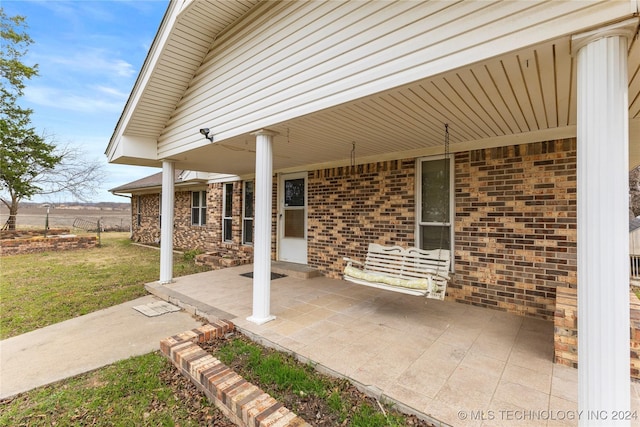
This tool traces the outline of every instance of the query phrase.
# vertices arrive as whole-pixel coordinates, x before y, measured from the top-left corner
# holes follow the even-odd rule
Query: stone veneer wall
[[[207,203],[207,226],[201,226],[191,225],[191,191],[179,191],[175,193],[174,218],[174,248],[186,250],[199,249],[205,251],[215,228],[211,224],[211,214],[214,208],[210,205],[211,192],[209,192]],[[132,198],[132,222],[133,240],[140,243],[155,244],[160,241],[160,193],[140,195],[141,213],[141,225],[137,226],[138,198],[135,194]]]
[[[55,235],[45,237],[17,238],[4,239],[0,240],[0,256],[16,255],[21,254],[28,254],[52,251],[62,251],[93,248],[97,246],[98,242],[97,236]]]
[[[456,301],[549,320],[554,318],[557,287],[575,288],[577,284],[576,179],[576,139],[566,139],[457,153],[455,157],[455,193],[456,209],[455,232],[455,279],[448,289],[449,297]]]
[[[388,245],[414,246],[415,229],[415,161],[412,159],[381,162],[350,167],[339,167],[314,171],[308,174],[308,256],[309,264],[319,269],[326,275],[333,278],[340,278],[345,264],[342,258],[346,256],[356,259],[364,259],[369,243],[373,242]]]
[[[134,194],[131,199],[132,225],[132,239],[136,242],[148,244],[158,243],[160,239],[160,201],[159,203],[160,193],[148,194],[138,196]],[[139,203],[141,212],[140,225],[138,225],[138,203]]]

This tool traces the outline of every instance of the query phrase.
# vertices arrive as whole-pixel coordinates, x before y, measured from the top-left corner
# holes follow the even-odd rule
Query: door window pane
[[[285,198],[284,202],[286,207],[300,207],[305,205],[305,181],[304,177],[299,179],[287,180],[285,182]]]
[[[305,224],[305,209],[296,209],[294,210],[285,210],[285,218],[284,237],[303,238],[305,237],[305,232],[304,228]]]

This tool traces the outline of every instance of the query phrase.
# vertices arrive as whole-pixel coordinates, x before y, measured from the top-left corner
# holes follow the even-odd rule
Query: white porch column
[[[170,283],[173,279],[173,232],[174,202],[175,196],[174,194],[175,166],[172,161],[164,160],[162,163],[162,196],[160,250],[160,277],[159,282],[163,284]]]
[[[272,205],[272,172],[273,168],[272,161],[272,143],[275,132],[263,129],[254,133],[256,137],[256,172],[255,177],[254,256],[253,299],[253,308],[252,315],[246,319],[257,324],[262,324],[276,318],[270,314],[271,251]]]
[[[580,426],[605,425],[628,426],[630,421],[613,421],[614,412],[630,410],[629,266],[628,239],[628,105],[627,42],[635,30],[638,21],[634,19],[571,38],[574,52],[577,57],[577,235],[578,279],[578,406],[581,413]]]

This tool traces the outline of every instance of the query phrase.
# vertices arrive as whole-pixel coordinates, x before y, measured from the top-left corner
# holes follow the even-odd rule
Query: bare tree
[[[32,183],[40,189],[37,194],[43,196],[65,193],[75,200],[85,202],[90,200],[92,196],[96,194],[105,177],[103,164],[96,160],[89,160],[87,153],[71,144],[56,147],[54,153],[62,160],[52,169],[42,168],[34,177]]]

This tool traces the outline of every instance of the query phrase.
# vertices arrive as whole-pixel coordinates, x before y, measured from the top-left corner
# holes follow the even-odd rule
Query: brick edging
[[[200,348],[198,344],[224,335],[236,328],[232,322],[224,320],[217,320],[209,324],[160,340],[160,351],[186,376],[235,424],[242,427],[298,427],[311,426],[301,418],[256,386],[248,382],[210,354]]]

